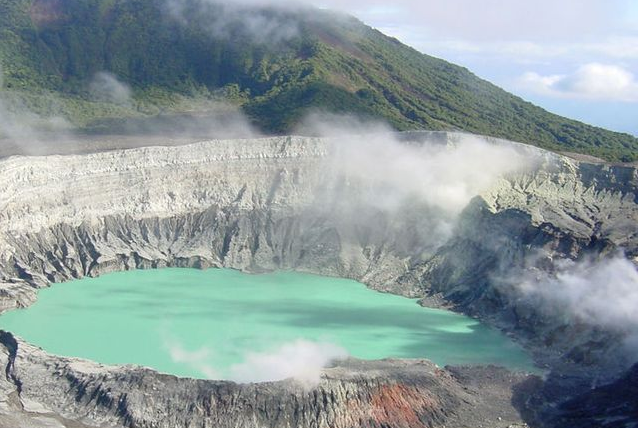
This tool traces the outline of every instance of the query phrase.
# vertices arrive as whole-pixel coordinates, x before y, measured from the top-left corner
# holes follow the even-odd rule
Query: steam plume
[[[272,351],[253,353],[246,354],[244,362],[233,365],[230,369],[230,378],[238,382],[259,382],[280,380],[292,377],[306,387],[311,387],[319,383],[321,370],[335,360],[346,358],[348,354],[342,347],[326,342],[314,342],[300,339],[289,343],[286,343]]]
[[[533,163],[513,145],[495,145],[475,136],[459,134],[457,142],[437,141],[434,137],[423,140],[403,141],[405,137],[399,135],[383,124],[322,116],[311,116],[300,129],[301,133],[328,137],[330,141],[330,154],[325,162],[325,190],[321,204],[337,221],[352,226],[362,225],[377,218],[376,213],[383,213],[385,218],[410,219],[410,224],[394,223],[395,232],[410,229],[411,239],[425,249],[433,249],[449,238],[459,214],[472,198],[496,184],[503,176],[526,169]]]
[[[103,101],[125,106],[131,106],[131,98],[132,92],[130,87],[126,84],[118,80],[116,76],[111,73],[104,71],[102,71],[95,74],[89,85],[89,89],[94,98],[99,101]]]
[[[225,379],[243,383],[274,381],[286,379],[294,379],[304,387],[311,388],[319,383],[322,369],[336,360],[345,358],[349,355],[346,350],[329,342],[316,342],[300,339],[282,344],[268,351],[256,352],[249,351],[244,354],[243,361],[232,365],[225,375],[213,365],[214,353],[205,346],[193,351],[185,349],[179,341],[172,339],[166,340],[164,344],[173,362],[184,365],[198,372],[207,379]]]
[[[528,274],[517,281],[518,289],[525,298],[529,299],[547,315],[565,317],[567,321],[575,321],[585,324],[602,328],[622,335],[633,360],[638,360],[638,272],[633,263],[619,253],[612,258],[601,260],[584,260],[576,262],[569,260],[562,260],[556,263],[556,272],[552,275],[542,271],[536,271],[532,274]]]
[[[209,364],[212,355],[209,349],[205,347],[202,347],[194,351],[186,350],[177,340],[172,340],[169,342],[165,343],[165,347],[168,348],[171,360],[176,363],[183,364],[200,373],[205,377],[209,379],[217,379],[220,377],[218,372]]]

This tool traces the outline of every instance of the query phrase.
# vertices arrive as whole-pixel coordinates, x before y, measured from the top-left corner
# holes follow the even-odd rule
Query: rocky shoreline
[[[38,425],[39,419],[43,426],[67,426],[64,421],[74,421],[80,426],[126,426],[165,428],[181,426],[218,427],[288,427],[305,426],[328,427],[392,427],[466,426],[471,419],[479,426],[504,427],[521,422],[514,397],[518,388],[525,388],[531,377],[494,367],[442,369],[425,360],[390,360],[372,361],[346,360],[324,370],[320,384],[309,389],[293,380],[241,385],[231,382],[190,379],[161,374],[149,369],[132,366],[106,366],[80,359],[55,357],[6,333],[0,335],[1,363],[7,377],[1,380],[0,396],[0,426],[10,426],[9,421]]]

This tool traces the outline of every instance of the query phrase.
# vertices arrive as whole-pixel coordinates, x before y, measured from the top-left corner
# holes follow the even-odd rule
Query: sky
[[[339,9],[423,52],[466,67],[479,76],[521,97],[553,112],[606,128],[638,135],[638,0],[395,0],[391,2],[375,0],[306,0],[316,6]]]

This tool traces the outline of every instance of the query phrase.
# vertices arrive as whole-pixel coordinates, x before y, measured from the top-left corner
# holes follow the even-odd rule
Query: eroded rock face
[[[627,368],[635,361],[618,349],[619,341],[616,333],[588,325],[585,320],[577,320],[538,306],[540,302],[524,299],[516,286],[521,277],[556,271],[564,260],[599,260],[612,257],[620,251],[635,264],[638,256],[638,175],[635,168],[579,164],[563,158],[553,158],[535,172],[510,177],[472,201],[461,215],[454,236],[429,259],[412,269],[408,276],[419,280],[430,296],[435,296],[458,310],[477,316],[510,331],[513,324],[518,336],[532,343],[531,348],[543,352],[553,365],[569,360],[594,367],[602,364],[611,374]]]
[[[325,141],[299,138],[272,138],[229,142],[218,141],[176,148],[161,147],[69,157],[13,158],[4,161],[0,170],[8,185],[0,197],[4,208],[0,216],[0,271],[5,282],[26,282],[39,286],[71,278],[130,268],[165,266],[229,267],[254,271],[288,268],[361,279],[377,287],[390,287],[391,280],[406,269],[407,250],[397,256],[393,247],[409,220],[376,218],[373,226],[361,226],[360,230],[334,216],[335,198],[348,197],[347,193],[319,200],[317,195],[325,191]],[[404,292],[415,292],[403,286]]]
[[[617,357],[620,338],[585,324],[566,324],[523,300],[503,280],[503,268],[526,270],[534,259],[534,268],[551,271],[558,259],[603,258],[622,248],[630,259],[638,257],[637,171],[633,167],[585,164],[557,155],[519,146],[534,162],[531,168],[498,179],[468,203],[445,242],[430,243],[430,211],[418,201],[392,213],[367,204],[359,197],[366,184],[338,173],[329,161],[331,141],[297,137],[279,137],[254,140],[213,141],[178,147],[150,147],[71,156],[17,157],[0,160],[0,310],[26,306],[35,301],[37,288],[56,282],[118,270],[168,266],[227,267],[256,272],[275,269],[290,269],[356,279],[376,289],[424,299],[425,304],[449,306],[477,316],[511,332],[539,355],[555,367],[569,358],[578,366],[624,368]],[[251,386],[180,379],[137,368],[79,369],[88,363],[58,359],[22,343],[19,364],[12,362],[10,339],[5,344],[7,363],[6,406],[28,402],[47,407],[57,423],[103,423],[131,426],[217,426],[241,420],[240,426],[382,426],[390,420],[402,422],[393,426],[473,426],[464,411],[467,399],[447,372],[437,372],[429,366],[396,361],[366,364],[355,361],[327,371],[321,385],[329,398],[326,403],[286,382]],[[455,144],[459,134],[436,133],[439,143]],[[362,395],[354,405],[343,396]]]

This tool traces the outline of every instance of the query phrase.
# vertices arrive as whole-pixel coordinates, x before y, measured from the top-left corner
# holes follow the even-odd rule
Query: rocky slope
[[[35,301],[37,288],[65,280],[117,270],[166,266],[227,267],[256,272],[284,268],[357,279],[376,289],[423,298],[424,304],[446,305],[477,316],[512,333],[556,371],[576,373],[577,382],[547,384],[533,388],[551,396],[563,387],[576,394],[589,384],[579,367],[593,373],[613,365],[617,374],[629,364],[620,357],[621,337],[586,323],[570,323],[523,299],[502,280],[502,268],[551,271],[560,259],[603,258],[623,248],[630,259],[638,255],[637,171],[633,167],[588,164],[515,144],[515,149],[534,161],[525,169],[495,179],[466,206],[444,242],[432,242],[431,213],[416,203],[401,211],[389,211],[365,201],[366,181],[335,168],[331,157],[335,141],[297,137],[280,137],[253,140],[212,141],[176,147],[151,147],[62,156],[12,157],[0,161],[0,286],[2,310],[25,306]],[[370,363],[352,362],[324,372],[322,397],[296,390],[288,383],[242,386],[226,383],[179,379],[136,368],[103,368],[54,357],[5,335],[3,340],[6,374],[4,406],[40,405],[64,424],[63,418],[87,424],[103,423],[130,426],[196,426],[216,426],[227,417],[244,427],[262,423],[268,426],[380,426],[392,419],[394,426],[467,426],[473,422],[468,408],[487,410],[489,403],[475,404],[469,397],[478,378],[501,398],[490,401],[505,409],[515,391],[531,387],[532,381],[503,381],[504,373],[454,375],[423,363],[396,362]],[[414,145],[425,139],[454,147],[465,136],[461,134],[429,133],[407,136]],[[364,394],[346,413],[343,395]],[[380,399],[383,417],[355,420],[348,417],[375,414]],[[536,397],[536,408],[547,407],[545,399]],[[501,140],[490,140],[491,144],[513,146]],[[244,397],[240,407],[234,399]]]
[[[602,386],[580,393],[561,404],[557,413],[552,419],[550,423],[556,426],[576,426],[585,428],[604,427],[633,427],[638,426],[638,401],[634,398],[638,396],[638,364],[632,367],[625,375],[610,384]]]
[[[570,360],[594,366],[606,360],[611,367],[619,363],[625,368],[634,361],[620,362],[614,358],[618,351],[608,339],[610,331],[596,331],[589,324],[538,308],[539,302],[522,298],[515,284],[527,276],[542,277],[541,273],[558,271],[565,260],[605,260],[620,251],[636,265],[638,261],[638,214],[636,207],[638,200],[638,175],[635,167],[600,165],[575,162],[569,159],[550,156],[540,169],[510,177],[472,201],[460,216],[454,236],[429,259],[410,270],[407,281],[419,281],[427,292],[425,302],[443,300],[446,304],[509,329],[514,323],[518,335],[536,343],[534,349],[551,349],[558,352],[554,356],[562,362]]]

